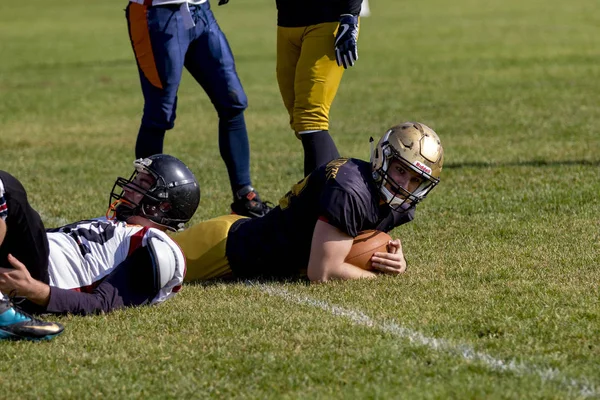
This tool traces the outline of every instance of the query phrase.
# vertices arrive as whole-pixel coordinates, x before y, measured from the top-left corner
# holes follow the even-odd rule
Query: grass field
[[[404,276],[367,281],[322,284],[256,282],[187,285],[176,298],[160,306],[126,310],[95,317],[60,317],[66,333],[48,343],[0,342],[0,398],[74,398],[425,399],[539,399],[600,397],[600,14],[596,3],[588,0],[418,1],[372,0],[372,16],[362,21],[357,65],[347,72],[332,110],[331,132],[343,155],[368,158],[368,136],[379,136],[391,125],[407,120],[423,121],[439,133],[447,153],[441,184],[419,208],[415,221],[392,232],[402,240],[410,267]],[[126,1],[31,0],[26,2],[0,2],[0,168],[15,174],[28,188],[30,199],[49,227],[104,213],[115,176],[129,174],[143,101],[123,13]],[[273,0],[232,0],[228,6],[213,9],[230,40],[250,103],[246,116],[251,137],[253,182],[263,197],[276,202],[302,174],[302,147],[289,129],[275,78],[275,8]],[[194,222],[229,212],[230,194],[226,171],[217,148],[217,119],[209,100],[188,74],[181,85],[177,124],[167,137],[165,151],[183,159],[200,178],[203,198]]]

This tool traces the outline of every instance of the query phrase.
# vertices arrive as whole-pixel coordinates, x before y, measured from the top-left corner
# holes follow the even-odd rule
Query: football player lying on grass
[[[186,281],[202,280],[234,276],[240,278],[286,278],[306,276],[312,281],[326,281],[332,279],[376,278],[377,273],[400,274],[407,268],[400,241],[396,239],[389,243],[388,252],[377,252],[371,260],[372,271],[357,267],[345,261],[359,232],[373,229],[386,232],[413,219],[417,203],[424,199],[439,181],[443,160],[443,149],[436,133],[423,124],[408,122],[388,129],[372,151],[370,162],[353,159],[340,158],[320,167],[298,183],[281,199],[278,206],[261,218],[251,219],[232,215],[219,217],[195,225],[186,230],[170,235],[183,250],[187,260]]]
[[[51,338],[63,330],[59,324],[46,323],[22,312],[20,307],[36,312],[86,314],[111,311],[120,307],[159,303],[174,295],[180,288],[185,272],[185,258],[181,250],[165,232],[180,230],[196,211],[200,198],[200,187],[194,175],[179,159],[168,155],[160,154],[134,161],[135,170],[130,179],[118,178],[111,191],[109,213],[115,214],[112,219],[102,218],[81,221],[58,228],[45,230],[39,215],[29,205],[25,191],[20,182],[8,173],[0,171],[0,235],[0,279],[0,338],[27,339]],[[1,294],[27,299],[18,309]]]

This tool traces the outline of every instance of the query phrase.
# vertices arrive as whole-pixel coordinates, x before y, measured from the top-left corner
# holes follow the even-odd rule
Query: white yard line
[[[550,381],[556,382],[570,390],[576,390],[579,396],[588,397],[596,397],[600,395],[597,385],[588,379],[572,379],[562,374],[560,370],[531,365],[513,360],[504,360],[493,357],[485,353],[477,351],[469,345],[463,344],[453,344],[443,339],[428,337],[417,331],[401,326],[394,322],[380,322],[359,311],[344,308],[327,302],[296,294],[280,288],[252,282],[247,282],[270,295],[279,297],[294,303],[318,308],[335,316],[347,318],[357,325],[365,326],[385,332],[407,340],[416,345],[428,347],[434,350],[449,353],[461,357],[466,360],[479,362],[492,370],[512,373],[516,375],[537,375],[543,382]]]

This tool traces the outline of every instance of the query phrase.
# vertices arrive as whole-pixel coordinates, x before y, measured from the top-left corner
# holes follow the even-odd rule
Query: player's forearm
[[[123,306],[123,302],[118,292],[111,286],[104,286],[100,290],[96,289],[93,293],[83,293],[68,289],[63,289],[55,287],[51,287],[51,293],[47,307],[47,311],[53,313],[69,313],[79,315],[83,315],[96,314],[113,310]]]
[[[307,273],[309,279],[313,282],[325,282],[331,280],[348,280],[370,278],[374,278],[378,276],[374,273],[357,267],[347,263],[342,263],[342,264],[318,267],[314,268],[309,267]]]
[[[41,306],[46,307],[49,301],[50,295],[50,286],[42,282],[32,279],[29,285],[24,289],[18,290],[18,295],[24,297],[30,301],[36,304]]]

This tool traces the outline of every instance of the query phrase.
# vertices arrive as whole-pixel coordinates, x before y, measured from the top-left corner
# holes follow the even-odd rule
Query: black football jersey
[[[341,158],[324,165],[299,182],[280,200],[279,205],[263,217],[255,219],[243,219],[234,223],[229,232],[226,251],[231,268],[236,275],[242,277],[291,277],[303,274],[308,264],[313,233],[317,220],[321,218],[354,238],[361,230],[378,229],[386,232],[414,218],[414,208],[400,213],[394,211],[386,204],[381,204],[379,192],[372,178],[370,163],[356,159]]]
[[[285,27],[299,27],[313,25],[328,22],[338,22],[341,14],[349,14],[358,15],[360,12],[362,0],[277,0],[276,3],[278,11],[278,26]]]

